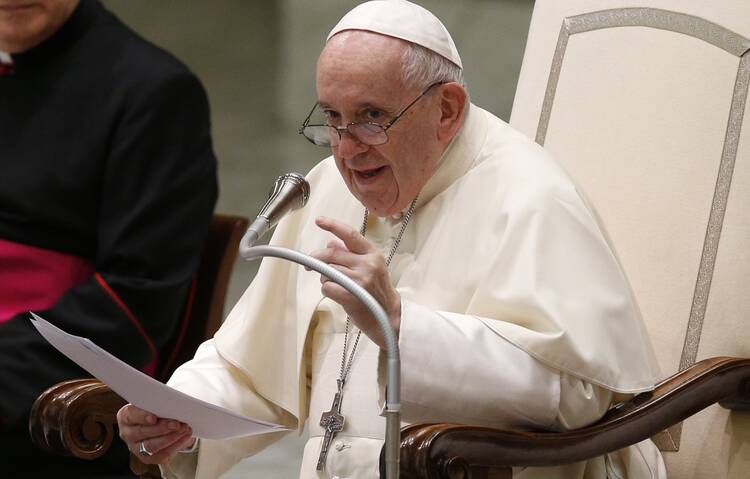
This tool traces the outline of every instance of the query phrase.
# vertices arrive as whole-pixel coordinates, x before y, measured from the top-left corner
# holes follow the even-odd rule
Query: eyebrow
[[[376,105],[369,102],[365,102],[357,105],[356,110],[359,111],[370,109],[379,110],[386,114],[395,115],[397,111],[385,106]],[[334,109],[330,104],[326,102],[322,102],[318,101],[318,106],[321,108],[327,108]]]

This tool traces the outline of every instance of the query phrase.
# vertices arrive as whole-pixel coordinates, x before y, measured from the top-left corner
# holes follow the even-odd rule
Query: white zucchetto
[[[365,30],[401,39],[424,47],[442,56],[462,68],[462,63],[456,47],[450,34],[440,20],[432,13],[420,6],[405,0],[372,0],[359,5],[347,13],[330,32],[326,41],[336,34],[346,30]]]

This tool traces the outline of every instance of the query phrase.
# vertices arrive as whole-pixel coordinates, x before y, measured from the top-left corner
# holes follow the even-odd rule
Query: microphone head
[[[309,184],[303,176],[297,173],[288,173],[278,177],[269,193],[269,197],[258,216],[266,219],[270,228],[274,227],[282,217],[288,213],[304,206],[309,198],[310,192],[310,188]]]

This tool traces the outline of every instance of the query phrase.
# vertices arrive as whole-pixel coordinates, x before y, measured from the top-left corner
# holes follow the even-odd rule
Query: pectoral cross
[[[319,458],[316,469],[323,470],[330,445],[333,439],[338,432],[342,431],[345,418],[340,412],[342,398],[343,380],[337,379],[338,391],[335,395],[331,409],[321,415],[320,426],[324,428],[325,432],[322,444]]]

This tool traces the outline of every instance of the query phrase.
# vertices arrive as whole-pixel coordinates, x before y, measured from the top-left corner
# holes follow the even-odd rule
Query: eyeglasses
[[[319,124],[309,124],[310,118],[318,105],[317,101],[297,132],[303,135],[312,143],[319,146],[332,147],[338,146],[341,140],[342,133],[347,132],[360,143],[371,146],[384,145],[388,140],[387,130],[393,126],[415,103],[429,92],[433,87],[444,84],[444,80],[430,84],[411,102],[397,114],[394,118],[384,125],[372,122],[353,122],[343,126],[338,126]]]

